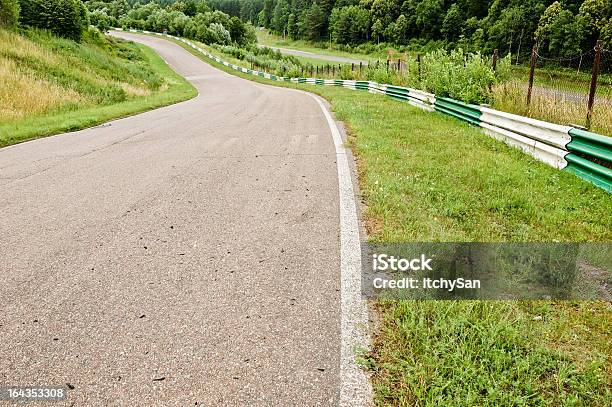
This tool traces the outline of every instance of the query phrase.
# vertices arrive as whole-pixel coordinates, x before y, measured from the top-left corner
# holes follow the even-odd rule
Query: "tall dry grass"
[[[66,89],[50,81],[37,77],[30,72],[24,71],[16,61],[26,58],[34,59],[53,64],[58,63],[56,55],[25,39],[20,36],[10,32],[0,30],[0,101],[0,122],[12,121],[39,114],[68,105],[86,102],[83,96],[72,90]]]
[[[526,105],[526,86],[524,82],[516,81],[511,81],[494,87],[494,101],[492,105],[495,109],[564,125],[573,125],[586,126],[587,104],[585,98],[569,92],[565,93],[550,91],[545,88],[534,88],[530,106]],[[595,101],[590,130],[603,135],[612,135],[612,101],[598,95],[600,102]]]
[[[84,103],[86,99],[73,90],[66,89],[44,80],[39,79],[30,74],[20,72],[19,67],[12,61],[0,57],[0,101],[0,122],[6,122],[21,119],[25,117],[41,114],[71,104]]]
[[[35,116],[75,110],[85,107],[115,104],[134,98],[145,97],[163,89],[166,85],[162,79],[152,71],[146,58],[142,52],[136,45],[112,39],[108,39],[95,32],[89,32],[81,43],[59,38],[43,31],[29,30],[18,33],[0,29],[0,124],[21,122]]]

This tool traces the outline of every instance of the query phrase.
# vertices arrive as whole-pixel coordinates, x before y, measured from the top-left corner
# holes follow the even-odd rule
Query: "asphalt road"
[[[328,125],[316,100],[306,94],[243,80],[210,67],[177,45],[161,39],[120,33],[152,47],[174,68],[196,86],[201,94],[192,100],[85,130],[0,148],[0,385],[70,385],[68,405],[222,405],[336,405],[339,399],[340,373],[340,232],[336,154]]]
[[[266,46],[273,49],[277,50],[283,54],[288,55],[298,56],[311,58],[334,62],[347,63],[353,63],[357,65],[361,62],[364,66],[368,64],[368,60],[363,60],[344,57],[329,55],[321,54],[298,50],[271,46]]]

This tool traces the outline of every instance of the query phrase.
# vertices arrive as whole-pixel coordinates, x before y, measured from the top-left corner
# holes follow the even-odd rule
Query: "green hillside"
[[[86,31],[80,42],[55,36],[46,31],[31,29],[14,31],[0,30],[0,98],[3,102],[0,106],[0,147],[35,137],[39,137],[82,128],[115,118],[188,99],[196,95],[196,90],[187,82],[171,70],[160,57],[146,47],[122,40],[104,36],[94,29]]]

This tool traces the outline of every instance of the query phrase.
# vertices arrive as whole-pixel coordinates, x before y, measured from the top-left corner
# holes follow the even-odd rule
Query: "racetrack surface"
[[[353,63],[357,65],[361,62],[364,66],[368,64],[368,60],[363,60],[331,55],[322,54],[299,50],[279,47],[271,46],[267,46],[267,47],[278,51],[282,54],[296,56],[305,57],[333,62],[348,63]]]
[[[340,373],[340,232],[336,154],[328,124],[316,100],[306,93],[263,85],[237,78],[209,66],[174,43],[162,39],[115,32],[154,48],[176,71],[191,81],[200,93],[195,99],[82,131],[55,136],[0,149],[0,374],[3,385],[70,385],[68,405],[279,405],[338,405]]]

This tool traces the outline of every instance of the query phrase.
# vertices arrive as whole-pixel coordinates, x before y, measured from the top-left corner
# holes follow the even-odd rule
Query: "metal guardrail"
[[[472,105],[449,98],[436,96],[420,90],[368,81],[308,78],[296,78],[282,77],[229,64],[187,40],[169,35],[138,30],[127,30],[168,37],[181,41],[195,49],[210,59],[239,71],[273,80],[329,86],[340,86],[351,89],[367,91],[371,93],[384,94],[396,100],[405,101],[424,110],[440,112],[483,128],[486,134],[522,150],[526,153],[556,168],[568,171],[612,193],[612,138],[582,130],[499,111],[483,106]]]
[[[612,192],[612,155],[612,138],[600,135],[579,129],[572,128],[568,131],[572,139],[566,146],[570,153],[565,158],[569,164],[567,170],[605,189],[609,192]]]

